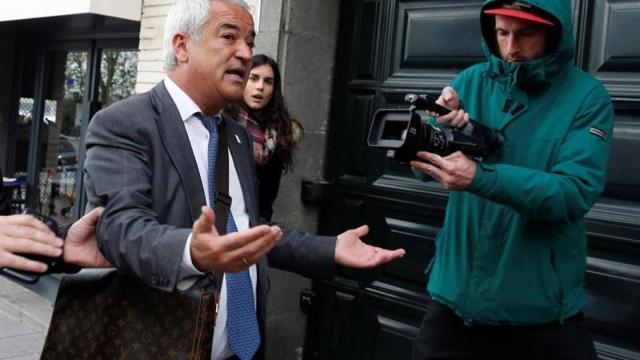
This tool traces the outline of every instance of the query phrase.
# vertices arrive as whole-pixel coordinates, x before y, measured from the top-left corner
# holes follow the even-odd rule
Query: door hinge
[[[323,203],[331,198],[332,183],[324,180],[303,180],[301,183],[301,200],[306,203],[310,203],[315,204]]]

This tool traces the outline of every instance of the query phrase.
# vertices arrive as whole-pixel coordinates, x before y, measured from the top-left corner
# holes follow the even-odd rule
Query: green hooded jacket
[[[586,237],[583,218],[603,191],[612,135],[613,109],[608,93],[595,78],[573,66],[574,46],[570,0],[528,0],[533,5],[556,17],[556,48],[541,58],[521,63],[508,63],[493,54],[495,16],[482,13],[483,49],[489,61],[465,69],[452,83],[471,118],[503,132],[505,140],[499,151],[479,162],[474,179],[466,191],[451,192],[443,227],[436,240],[436,249],[427,289],[434,299],[453,308],[467,323],[525,325],[559,322],[581,310],[585,306],[584,279],[586,256]],[[486,1],[482,10],[499,5],[500,1]]]

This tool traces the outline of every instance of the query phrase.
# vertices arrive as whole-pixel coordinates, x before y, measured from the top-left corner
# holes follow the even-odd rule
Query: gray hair
[[[164,69],[167,71],[177,66],[177,59],[174,52],[173,45],[173,36],[177,33],[183,33],[196,42],[200,37],[202,28],[210,19],[210,6],[212,1],[224,1],[240,7],[248,11],[250,8],[244,0],[176,0],[174,4],[168,12],[165,22],[163,46],[164,60]]]

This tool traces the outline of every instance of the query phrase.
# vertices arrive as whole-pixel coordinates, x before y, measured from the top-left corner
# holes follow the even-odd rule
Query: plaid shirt
[[[261,128],[260,124],[252,118],[250,116],[245,110],[241,109],[238,114],[235,120],[246,128],[251,136],[253,144],[254,159],[257,164],[266,164],[275,151],[276,144],[277,132],[273,129],[268,129],[265,131]]]

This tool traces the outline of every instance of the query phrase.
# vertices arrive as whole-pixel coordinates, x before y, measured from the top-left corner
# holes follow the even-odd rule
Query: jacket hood
[[[549,82],[566,70],[572,67],[574,54],[575,43],[573,35],[570,0],[532,0],[522,1],[534,6],[552,16],[556,25],[550,37],[552,48],[544,57],[520,63],[510,63],[501,59],[496,49],[494,28],[496,16],[484,13],[485,10],[501,6],[506,0],[486,0],[481,11],[482,48],[490,63],[487,75],[506,84],[508,91],[515,86],[524,89],[541,86]]]

